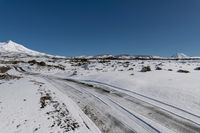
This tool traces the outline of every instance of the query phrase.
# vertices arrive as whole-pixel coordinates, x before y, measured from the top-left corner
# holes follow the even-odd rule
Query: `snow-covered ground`
[[[37,133],[52,132],[95,133],[99,132],[108,133],[128,133],[135,132],[170,133],[174,132],[185,133],[200,133],[200,84],[199,80],[200,68],[200,60],[196,59],[186,59],[178,57],[169,58],[152,60],[146,58],[142,59],[133,59],[128,57],[115,59],[111,56],[90,57],[88,60],[86,57],[72,58],[56,58],[52,56],[42,55],[22,55],[25,52],[19,53],[21,58],[17,58],[18,53],[7,55],[1,54],[0,63],[0,133],[29,133],[33,132]],[[2,43],[1,47],[10,49],[7,44]]]

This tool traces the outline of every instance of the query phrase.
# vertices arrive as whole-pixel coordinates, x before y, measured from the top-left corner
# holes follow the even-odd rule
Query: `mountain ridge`
[[[40,52],[27,48],[23,45],[17,43],[11,40],[10,40],[6,42],[0,42],[0,54],[3,55],[10,55],[8,54],[15,55],[20,54],[34,56],[47,56],[51,57],[66,58],[66,56],[62,56],[52,55]],[[177,53],[169,57],[165,57],[152,55],[138,55],[122,54],[114,55],[108,54],[104,54],[89,56],[74,56],[71,58],[103,58],[107,58],[130,59],[134,58],[149,59],[171,59],[169,58],[175,59],[179,59],[200,58],[200,57],[192,57],[185,55],[187,54],[181,53]]]

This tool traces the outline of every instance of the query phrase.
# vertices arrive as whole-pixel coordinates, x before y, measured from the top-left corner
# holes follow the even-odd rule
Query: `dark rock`
[[[183,73],[191,73],[189,71],[180,69],[181,70],[179,70],[176,72]]]
[[[160,67],[156,67],[156,70],[162,70],[162,68]]]
[[[200,70],[200,67],[198,67],[193,70]]]
[[[141,70],[140,72],[146,72],[151,71],[151,70],[150,66],[144,66]]]

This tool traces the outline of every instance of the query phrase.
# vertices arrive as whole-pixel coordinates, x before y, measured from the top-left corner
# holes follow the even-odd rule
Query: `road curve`
[[[99,127],[102,132],[109,133],[119,133],[123,132],[130,133],[139,132],[139,133],[143,132],[158,133],[162,132],[166,132],[173,133],[171,132],[190,133],[200,133],[200,126],[199,124],[169,112],[163,109],[146,102],[134,97],[127,94],[128,93],[123,93],[116,90],[112,90],[111,88],[102,88],[68,79],[62,79],[50,77],[45,77],[45,79],[55,86],[59,90],[66,94],[75,101],[90,119]]]

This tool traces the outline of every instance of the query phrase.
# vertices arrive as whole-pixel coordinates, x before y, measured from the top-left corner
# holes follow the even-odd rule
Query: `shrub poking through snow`
[[[73,66],[81,66],[86,64],[90,64],[90,61],[88,59],[84,58],[75,58],[70,60],[70,64]]]
[[[52,98],[48,95],[44,96],[43,96],[40,98],[41,108],[44,108],[46,106],[47,102],[51,101]]]
[[[200,67],[198,67],[193,70],[200,70]]]
[[[0,74],[0,80],[8,80],[15,79],[19,79],[22,78],[17,76],[6,74]]]
[[[151,71],[151,70],[150,66],[144,66],[141,70],[140,72],[146,72]]]
[[[41,66],[46,66],[46,63],[42,61],[37,64]]]
[[[45,90],[44,88],[40,88],[38,91],[40,92],[41,96],[40,101],[41,107],[41,111],[45,111],[48,117],[47,119],[51,121],[51,125],[50,123],[49,127],[58,129],[59,127],[62,131],[62,133],[66,133],[70,131],[73,131],[80,127],[80,126],[76,120],[71,116],[69,110],[68,110],[66,105],[63,102],[56,100],[55,93],[53,93],[49,90]],[[48,111],[46,112],[47,111],[43,108],[47,107],[48,105]]]
[[[134,68],[129,68],[128,71],[130,71],[134,70]]]
[[[10,67],[1,66],[0,69],[0,73],[6,73],[9,69],[10,71]]]
[[[179,70],[176,72],[183,73],[191,73],[189,71],[180,69],[181,70]]]
[[[102,63],[106,63],[110,62],[110,60],[102,59],[101,59],[97,62]]]
[[[40,66],[46,66],[46,63],[44,61],[38,62],[35,60],[31,60],[27,62],[32,65],[36,64]]]
[[[37,61],[35,60],[31,60],[27,62],[32,65],[37,64]]]

